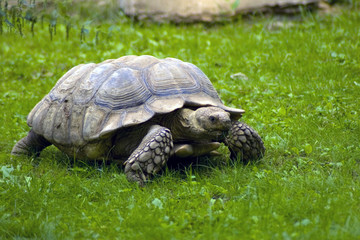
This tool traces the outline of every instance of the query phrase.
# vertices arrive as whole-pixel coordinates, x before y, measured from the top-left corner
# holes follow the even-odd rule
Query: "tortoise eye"
[[[216,119],[214,116],[210,116],[209,118],[210,122],[214,123]]]

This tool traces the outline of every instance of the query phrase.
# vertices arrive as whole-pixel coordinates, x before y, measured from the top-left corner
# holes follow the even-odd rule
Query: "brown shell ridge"
[[[69,139],[70,131],[70,126],[72,113],[72,109],[73,105],[69,104],[67,103],[69,102],[65,102],[59,106],[54,118],[53,125],[52,130],[53,128],[52,135],[52,140],[57,143],[66,144],[70,144],[71,142],[70,137]]]
[[[39,109],[44,103],[47,99],[48,102],[48,95],[47,95],[39,102],[35,105],[35,106],[30,112],[27,117],[27,125],[30,127],[34,126],[33,125],[34,118],[36,114]]]
[[[83,139],[89,141],[89,140],[93,140],[101,130],[101,124],[104,120],[107,114],[107,113],[106,109],[100,108],[99,108],[95,105],[91,105],[89,106],[88,106],[85,112],[83,122],[83,127],[82,131]]]
[[[82,67],[88,64],[81,64],[79,65],[78,65],[72,68],[68,71],[59,79],[55,85],[51,90],[50,92],[54,90],[55,89],[56,89],[74,73]]]
[[[95,104],[115,110],[119,110],[128,108],[141,106],[145,101],[151,97],[151,94],[147,88],[143,80],[140,80],[141,71],[140,72],[129,67],[125,67],[113,72],[113,74],[107,78],[99,89],[96,95],[95,100]]]
[[[77,89],[78,88],[77,83],[88,76],[97,65],[98,64],[92,63],[88,63],[90,64],[83,64],[78,66],[77,68],[75,67],[67,73],[71,72],[70,74],[65,77],[62,77],[52,89],[49,94],[48,93],[49,97],[52,101],[57,101],[61,103],[69,96],[73,94]],[[60,82],[58,82],[62,79],[64,79]],[[77,71],[72,71],[74,69]]]
[[[175,66],[166,62],[160,62],[156,64],[151,68],[145,69],[142,77],[143,81],[147,86],[152,95],[159,97],[173,96],[178,94],[191,93],[195,93],[199,92],[201,88],[200,84],[191,77],[189,73],[182,68],[182,66]],[[149,78],[154,81],[145,81]]]
[[[92,70],[88,76],[81,81],[76,90],[77,94],[74,97],[74,103],[83,104],[85,104],[91,101],[100,87],[103,83],[105,80],[106,82],[108,78],[114,71],[118,70],[113,64],[109,63],[104,63],[106,64],[97,64],[97,66]]]
[[[48,95],[46,95],[34,108],[29,114],[27,119],[27,123],[29,127],[33,127],[34,131],[39,134],[43,134],[42,127],[42,122],[43,120],[46,116],[48,111],[51,104],[51,101]]]
[[[133,108],[120,111],[114,111],[110,112],[101,126],[101,130],[98,135],[98,137],[102,137],[120,128],[133,126],[147,121],[152,118],[155,114],[155,112],[150,109],[144,104],[142,109],[140,109],[136,107]],[[96,136],[93,137],[96,138]]]
[[[197,81],[195,82],[200,83],[206,83],[205,87],[203,84],[199,84],[199,87],[198,92],[202,92],[207,94],[210,98],[214,98],[218,99],[218,101],[222,103],[221,99],[219,97],[217,92],[208,78],[198,67],[191,63],[182,61],[174,58],[166,58],[166,60],[168,60],[172,62],[178,67],[183,69],[188,74],[191,79],[196,79]],[[185,94],[189,92],[183,92]]]
[[[209,79],[198,67],[193,64],[187,62],[184,64],[184,68],[190,68],[189,74],[190,74],[192,78],[198,79],[198,82],[204,83],[203,84],[201,88],[201,92],[205,93],[211,97],[212,98],[216,99],[220,102],[222,103],[222,101],[219,96],[216,90]]]
[[[73,104],[70,111],[71,111],[70,116],[68,123],[68,132],[67,134],[69,143],[75,146],[81,146],[85,143],[82,132],[83,132],[84,112],[86,112],[87,107],[76,105],[78,104]]]

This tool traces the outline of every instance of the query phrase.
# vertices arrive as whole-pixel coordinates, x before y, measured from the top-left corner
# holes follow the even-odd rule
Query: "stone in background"
[[[268,11],[275,12],[294,13],[294,11],[299,11],[299,6],[314,8],[318,6],[320,0],[118,0],[119,6],[127,15],[135,17],[139,19],[150,19],[161,22],[163,21],[184,22],[204,21],[207,22],[221,20],[232,17],[238,14],[242,14],[252,12],[264,12]]]

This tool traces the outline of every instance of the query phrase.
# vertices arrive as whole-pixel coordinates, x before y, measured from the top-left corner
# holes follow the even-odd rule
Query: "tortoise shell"
[[[243,110],[226,107],[222,102],[212,84],[205,74],[195,65],[172,58],[160,59],[150,56],[127,56],[117,59],[112,59],[96,64],[92,63],[75,66],[60,78],[52,90],[33,109],[28,116],[27,123],[36,133],[45,137],[48,141],[62,145],[82,145],[90,141],[109,136],[118,129],[144,123],[157,114],[166,114],[183,107],[218,106],[234,115],[241,116]]]

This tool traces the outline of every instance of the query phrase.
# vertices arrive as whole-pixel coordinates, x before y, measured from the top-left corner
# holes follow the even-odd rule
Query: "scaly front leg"
[[[153,125],[149,130],[147,134],[143,139],[139,146],[135,150],[124,164],[125,164],[125,173],[129,181],[138,182],[142,187],[147,180],[148,180],[150,175],[153,175],[160,171],[166,163],[170,155],[171,151],[173,147],[173,142],[171,133],[169,129],[162,127],[158,125]]]
[[[262,158],[265,152],[264,143],[259,135],[256,131],[246,124],[238,121],[234,121],[228,135],[225,140],[225,143],[228,147],[231,153],[230,158],[235,161],[240,155],[241,160],[245,162]]]

